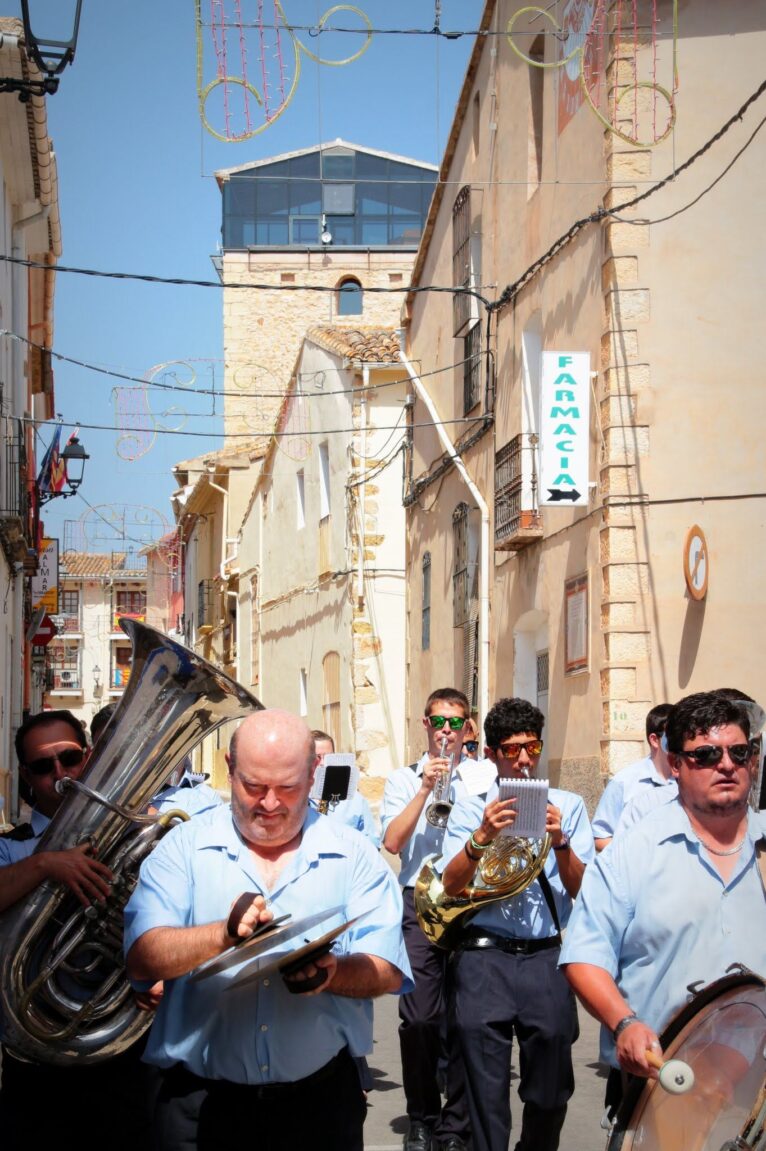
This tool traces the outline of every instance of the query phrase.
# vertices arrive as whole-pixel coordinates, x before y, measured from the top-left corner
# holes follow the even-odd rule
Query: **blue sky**
[[[305,57],[293,100],[278,120],[248,142],[223,143],[204,130],[198,117],[194,0],[85,0],[76,59],[63,75],[58,93],[48,99],[48,127],[58,157],[64,265],[183,278],[215,280],[211,257],[219,240],[221,199],[214,171],[338,137],[438,164],[472,43],[469,35],[455,40],[431,36],[375,35],[362,58],[342,67],[318,66]],[[221,386],[221,294],[219,290],[122,282],[60,273],[56,285],[54,351],[139,378],[155,366],[177,360],[195,360],[203,384]],[[158,435],[150,451],[134,462],[119,457],[117,432],[82,428],[81,438],[91,456],[82,489],[83,498],[116,519],[138,543],[162,525],[155,509],[170,522],[171,465],[220,445],[220,439]],[[112,426],[117,422],[113,389],[121,381],[55,360],[56,406],[66,421]],[[360,6],[376,28],[430,28],[434,25],[434,0],[369,0]],[[44,516],[48,533],[64,539],[64,523],[86,515],[89,527],[83,542],[92,551],[117,547],[106,528],[79,497],[51,502]],[[220,429],[210,398],[155,395],[151,407],[167,428],[180,425],[182,414],[161,415],[168,404],[188,410],[184,430],[212,434]],[[441,0],[441,28],[467,30],[477,27],[483,0]],[[363,43],[359,36],[300,33],[299,39],[328,58],[346,56]],[[69,0],[31,0],[37,36],[60,33],[58,17]],[[315,27],[330,5],[312,0],[282,0],[288,22]],[[260,88],[257,31],[247,33],[249,78]],[[215,76],[211,29],[204,30],[206,82]],[[338,24],[360,27],[359,16],[344,11],[331,18]],[[213,96],[208,106],[211,119],[223,127],[221,102]],[[245,19],[256,20],[257,0],[240,0]],[[238,108],[232,107],[232,127],[245,125]],[[211,0],[201,0],[203,20],[210,18]],[[230,72],[238,72],[238,53],[230,53]],[[288,38],[284,37],[286,68],[292,67]],[[35,13],[54,12],[55,26]],[[264,0],[264,12],[273,11],[273,0]],[[50,425],[41,432],[47,443]]]

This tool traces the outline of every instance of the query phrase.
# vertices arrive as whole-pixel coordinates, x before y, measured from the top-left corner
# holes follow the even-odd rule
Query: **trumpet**
[[[450,755],[448,769],[441,773],[433,788],[433,800],[426,811],[426,819],[433,826],[441,829],[446,828],[453,805],[449,798],[454,770],[454,755]],[[440,746],[440,757],[444,758],[446,753],[447,737],[443,735]]]

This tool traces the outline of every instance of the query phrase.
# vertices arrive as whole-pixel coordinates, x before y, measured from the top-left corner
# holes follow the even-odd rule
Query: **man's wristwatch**
[[[563,833],[560,843],[556,845],[555,843],[553,846],[553,850],[557,852],[571,849],[570,848],[570,840],[567,834]]]
[[[635,1013],[631,1013],[620,1020],[615,1026],[612,1031],[613,1040],[616,1042],[622,1032],[633,1023],[638,1022],[638,1018]]]

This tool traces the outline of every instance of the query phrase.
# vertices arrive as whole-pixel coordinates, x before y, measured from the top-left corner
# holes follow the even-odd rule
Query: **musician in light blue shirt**
[[[740,963],[766,976],[766,917],[763,888],[754,847],[764,830],[759,816],[748,809],[748,796],[753,776],[748,713],[741,704],[709,691],[685,698],[671,710],[666,727],[670,765],[678,784],[678,796],[647,814],[638,824],[618,835],[586,875],[561,954],[561,963],[578,995],[602,1024],[602,1058],[632,1074],[656,1078],[646,1051],[660,1052],[658,1034],[689,998],[688,985],[722,977],[731,963]]]
[[[518,1151],[557,1151],[568,1102],[574,1088],[571,1048],[577,1036],[577,1018],[573,996],[557,967],[562,927],[566,925],[586,867],[594,855],[593,838],[582,799],[570,792],[549,788],[543,822],[552,846],[541,872],[521,893],[489,903],[473,918],[457,943],[453,961],[455,1019],[466,1073],[473,1151],[507,1151],[511,1127],[509,1095],[513,1036],[519,1045],[521,1074],[519,1092],[524,1105]],[[517,817],[518,798],[501,799],[495,782],[484,797],[461,798],[453,808],[443,853],[443,884],[446,895],[454,897],[476,881],[476,872],[496,849],[492,845],[507,830],[510,834]],[[484,718],[486,753],[495,764],[499,778],[524,780],[535,776],[543,748],[543,713],[525,699],[507,698],[497,701]]]
[[[142,866],[140,881],[127,907],[125,944],[130,977],[140,985],[165,980],[165,992],[150,1036],[146,1058],[166,1070],[156,1118],[162,1148],[179,1148],[195,1142],[212,1116],[235,1140],[256,1137],[263,1146],[288,1149],[309,1144],[317,1151],[361,1151],[365,1106],[353,1057],[372,1050],[372,998],[383,993],[406,991],[412,986],[400,928],[401,904],[394,877],[365,838],[307,809],[316,758],[311,732],[298,718],[274,709],[249,716],[234,735],[228,758],[232,796],[231,808],[217,808],[171,831]],[[332,951],[290,976],[272,975],[242,990],[229,990],[242,964],[198,982],[189,981],[189,972],[275,916],[301,917],[338,906],[341,910],[312,931],[312,939],[347,920],[356,920],[339,938]],[[244,892],[253,894],[244,913],[233,906]]]
[[[646,757],[619,770],[608,783],[600,799],[592,820],[593,833],[597,851],[603,850],[614,835],[624,809],[634,799],[648,793],[657,793],[658,797],[666,787],[671,791],[675,789],[662,739],[671,704],[661,703],[651,709],[646,716],[646,738],[649,745],[649,753]],[[663,800],[659,798],[650,802],[649,807]]]

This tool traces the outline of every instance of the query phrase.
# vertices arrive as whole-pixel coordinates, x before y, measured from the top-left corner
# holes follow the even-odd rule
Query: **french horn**
[[[190,650],[147,625],[124,618],[118,621],[134,645],[130,681],[108,726],[98,741],[80,781],[69,781],[68,794],[40,840],[36,851],[62,851],[86,842],[114,874],[112,893],[105,903],[84,908],[66,887],[47,881],[0,916],[0,1008],[5,1046],[23,1059],[58,1065],[94,1062],[119,1054],[138,1039],[151,1022],[151,1013],[138,1011],[125,971],[122,951],[123,909],[137,881],[140,864],[168,828],[168,820],[141,814],[151,798],[162,788],[171,770],[207,735],[227,721],[239,719],[263,706],[258,700],[227,675]]]
[[[552,843],[551,836],[547,835],[538,840],[499,835],[483,855],[477,867],[476,882],[452,897],[445,893],[441,879],[434,867],[434,859],[426,860],[414,885],[414,904],[419,925],[431,943],[449,951],[457,945],[460,935],[471,918],[483,907],[494,902],[514,897],[524,891],[542,872]]]

